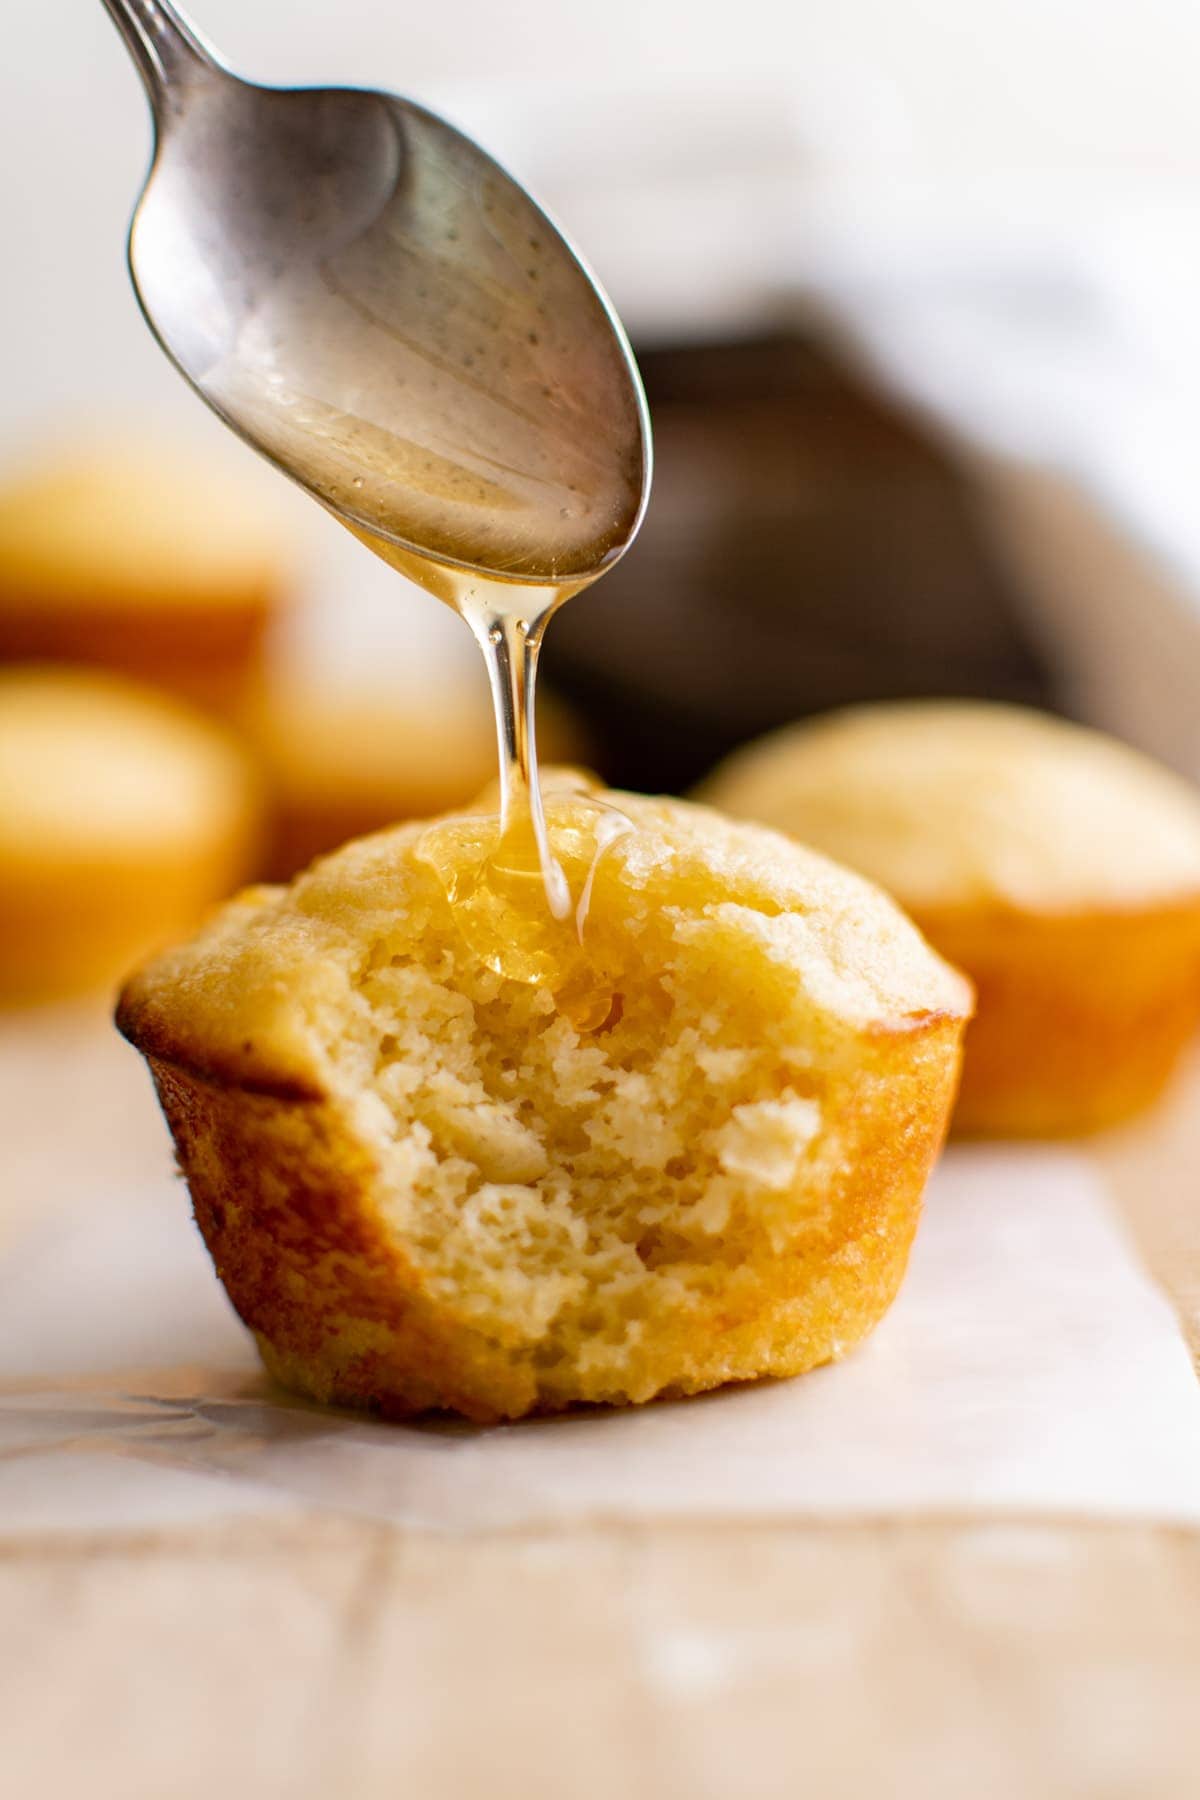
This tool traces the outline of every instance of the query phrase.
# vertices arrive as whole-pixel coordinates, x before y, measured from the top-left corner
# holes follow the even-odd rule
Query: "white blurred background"
[[[1128,245],[1178,208],[1195,209],[1200,191],[1200,8],[1189,0],[1006,0],[843,0],[833,9],[821,0],[610,0],[604,8],[541,0],[506,9],[480,0],[443,0],[431,8],[363,0],[200,0],[195,20],[235,66],[264,81],[388,85],[442,107],[525,175],[578,235],[634,326],[663,324],[669,299],[711,315],[741,270],[728,267],[733,198],[784,233],[783,244],[753,243],[752,282],[772,267],[783,284],[805,263],[804,227],[852,253],[858,229],[924,244],[961,231],[973,248],[998,231],[1128,234]],[[149,122],[136,77],[99,0],[74,0],[72,5],[12,5],[0,71],[0,212],[4,233],[4,437],[59,409],[182,404],[131,308],[121,260],[124,231],[149,153]],[[669,265],[668,249],[686,261],[686,289]],[[707,268],[706,290],[693,291],[691,277]],[[782,187],[792,204],[771,214]]]
[[[195,20],[235,66],[266,81],[390,85],[443,108],[525,176],[576,236],[642,341],[753,325],[800,306],[815,310],[978,463],[1011,552],[1047,590],[1050,631],[1067,634],[1087,710],[1199,769],[1200,744],[1155,697],[1187,661],[1200,574],[1200,510],[1191,503],[1200,456],[1200,107],[1200,9],[1193,0],[868,0],[742,0],[612,0],[603,8],[534,0],[509,8],[465,0],[425,8],[364,0],[201,0]],[[0,206],[5,278],[0,305],[0,455],[82,423],[150,422],[203,441],[263,485],[264,505],[291,505],[281,486],[224,436],[170,370],[141,324],[123,269],[123,236],[150,150],[148,114],[135,75],[98,0],[9,8],[0,73]],[[297,530],[312,547],[312,580],[340,603],[306,615],[321,655],[353,655],[388,638],[405,663],[466,659],[464,635],[305,507],[291,508]],[[1120,599],[1101,600],[1082,634],[1062,594],[1129,553],[1159,607],[1149,644]],[[1025,481],[1049,469],[1069,482],[1068,520]],[[1118,543],[1077,559],[1095,509]]]

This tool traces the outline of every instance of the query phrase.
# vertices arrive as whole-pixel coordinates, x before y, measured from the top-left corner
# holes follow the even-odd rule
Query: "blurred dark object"
[[[563,609],[548,635],[544,664],[548,679],[581,710],[598,744],[602,771],[615,784],[642,790],[685,791],[736,745],[798,717],[847,703],[909,697],[986,697],[1054,707],[1054,681],[1023,628],[1020,597],[990,554],[973,518],[967,484],[947,454],[909,419],[816,343],[799,337],[652,350],[640,356],[655,427],[656,469],[652,502],[639,542],[599,587]]]

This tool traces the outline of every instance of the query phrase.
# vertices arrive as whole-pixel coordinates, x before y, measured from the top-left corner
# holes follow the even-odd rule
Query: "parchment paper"
[[[0,1532],[12,1535],[69,1529],[124,1530],[249,1514],[328,1510],[435,1530],[519,1528],[604,1519],[839,1516],[964,1511],[1133,1517],[1200,1524],[1200,1391],[1173,1317],[1112,1218],[1100,1181],[1082,1156],[1045,1150],[963,1148],[950,1151],[932,1184],[909,1278],[896,1306],[872,1339],[845,1362],[794,1381],[733,1389],[697,1400],[484,1430],[445,1422],[397,1427],[289,1402],[260,1375],[250,1342],[223,1299],[178,1184],[152,1183],[136,1193],[97,1192],[25,1236],[0,1259]]]

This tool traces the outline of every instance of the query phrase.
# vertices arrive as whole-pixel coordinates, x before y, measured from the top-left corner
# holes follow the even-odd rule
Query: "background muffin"
[[[273,1373],[313,1397],[402,1413],[443,1406],[485,1421],[587,1401],[641,1401],[756,1376],[793,1374],[845,1353],[877,1322],[896,1293],[953,1096],[969,991],[871,885],[779,837],[686,804],[614,796],[633,826],[596,863],[585,945],[588,973],[609,999],[580,1031],[549,990],[495,974],[466,942],[416,824],[350,845],[285,889],[258,890],[233,903],[192,943],[159,959],[125,988],[119,1025],[148,1058],[215,1266]],[[596,814],[584,801],[553,799],[555,835],[577,892],[588,871]]]
[[[496,727],[485,683],[443,682],[415,690],[411,682],[344,677],[338,681],[282,667],[247,698],[235,721],[258,760],[274,813],[268,866],[271,877],[285,880],[317,856],[355,837],[402,820],[427,817],[468,803],[494,774],[497,760]],[[541,754],[558,761],[586,761],[585,739],[569,710],[542,691],[538,701],[538,738]]]
[[[205,908],[244,879],[259,852],[261,820],[257,783],[246,760],[219,728],[180,703],[110,674],[30,667],[0,670],[0,1000],[29,999],[116,983],[146,951],[191,927]]]
[[[197,699],[223,705],[259,663],[268,625],[284,602],[288,566],[282,542],[237,485],[175,448],[112,440],[90,443],[24,466],[0,484],[0,658],[94,663],[169,686]]]
[[[1092,1130],[1134,1113],[1157,1097],[1200,1016],[1200,798],[1189,784],[1131,749],[1091,730],[1022,709],[957,701],[851,709],[773,735],[729,759],[705,786],[705,797],[731,814],[776,826],[863,871],[894,894],[940,951],[969,974],[977,989],[978,1012],[969,1033],[956,1126],[966,1132],[1053,1134]]]

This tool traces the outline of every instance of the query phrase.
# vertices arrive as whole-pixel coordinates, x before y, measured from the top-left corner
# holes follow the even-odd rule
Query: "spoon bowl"
[[[651,457],[647,408],[630,347],[607,299],[583,261],[525,190],[467,136],[413,102],[379,91],[262,88],[231,74],[174,9],[155,0],[105,0],[143,74],[155,116],[157,149],[130,232],[129,261],[141,307],[161,345],[202,398],[237,432],[376,548],[500,580],[577,590],[616,560],[635,536],[648,498]]]

